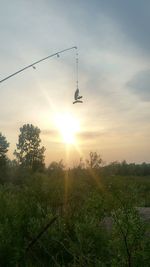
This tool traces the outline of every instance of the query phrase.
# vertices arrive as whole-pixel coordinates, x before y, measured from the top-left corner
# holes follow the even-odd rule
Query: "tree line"
[[[10,145],[5,136],[0,132],[0,181],[3,181],[8,176],[8,172],[12,169],[20,169],[29,170],[33,172],[39,171],[42,172],[46,171],[63,170],[64,166],[62,159],[58,162],[52,161],[46,169],[45,165],[45,147],[41,146],[41,142],[40,135],[41,132],[39,128],[31,124],[25,124],[20,128],[20,132],[18,138],[18,143],[16,144],[16,148],[14,152],[15,159],[11,160],[7,157],[7,153]],[[121,162],[115,161],[109,164],[105,165],[100,155],[96,152],[89,152],[89,158],[85,160],[81,158],[78,165],[73,168],[76,169],[89,169],[87,168],[98,170],[108,175],[137,175],[141,176],[150,175],[150,163],[143,162],[142,164],[131,163],[127,163],[125,160]]]

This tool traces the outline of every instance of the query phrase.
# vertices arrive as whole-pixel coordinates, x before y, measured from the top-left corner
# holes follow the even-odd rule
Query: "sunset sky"
[[[150,1],[142,0],[108,0],[75,0],[12,0],[0,1],[0,80],[12,73],[35,61],[61,50],[74,46],[78,46],[79,58],[79,87],[84,103],[73,105],[73,98],[76,87],[75,58],[76,53],[75,49],[61,54],[59,58],[54,57],[36,66],[36,70],[31,68],[12,78],[0,84],[0,132],[5,135],[10,145],[8,156],[13,159],[13,152],[16,147],[20,127],[26,123],[31,123],[41,129],[42,145],[46,146],[46,163],[63,158],[65,163],[68,159],[71,164],[76,164],[79,160],[80,156],[87,157],[89,151],[97,151],[107,163],[117,160],[121,161],[125,159],[129,162],[150,162],[150,25]],[[67,145],[63,137],[63,125],[67,132],[67,127],[73,127],[75,142]]]

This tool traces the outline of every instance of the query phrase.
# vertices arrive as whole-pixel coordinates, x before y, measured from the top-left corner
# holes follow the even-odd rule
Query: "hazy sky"
[[[13,153],[18,139],[19,129],[24,123],[32,123],[41,129],[42,144],[46,147],[46,162],[48,163],[52,160],[58,160],[66,157],[66,145],[57,139],[58,133],[54,121],[54,114],[68,114],[79,120],[80,130],[77,135],[78,147],[70,146],[70,162],[76,163],[80,156],[78,150],[86,157],[89,151],[98,151],[106,162],[125,159],[129,162],[137,162],[150,161],[150,32],[150,0],[141,0],[108,0],[90,0],[22,0],[4,1],[0,0],[0,79],[33,62],[48,55],[72,46],[78,46],[79,52],[79,86],[81,93],[84,97],[84,103],[79,105],[72,105],[73,97],[76,86],[75,81],[75,50],[61,54],[60,58],[54,57],[38,65],[36,70],[30,69],[0,84],[0,130],[10,143],[9,157],[13,158]]]

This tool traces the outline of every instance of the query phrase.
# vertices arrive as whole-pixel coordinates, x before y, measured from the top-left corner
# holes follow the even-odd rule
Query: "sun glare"
[[[64,114],[58,114],[54,116],[54,118],[55,124],[61,135],[62,141],[67,144],[75,144],[76,142],[76,133],[79,132],[79,123],[77,119],[72,115],[68,113],[66,115],[66,113]]]

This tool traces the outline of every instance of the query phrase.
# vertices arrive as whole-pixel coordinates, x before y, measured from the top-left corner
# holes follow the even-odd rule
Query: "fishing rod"
[[[27,69],[32,67],[32,68],[36,69],[35,65],[39,64],[39,63],[52,57],[55,56],[59,57],[59,53],[60,54],[72,49],[77,49],[77,46],[73,46],[75,47],[71,47],[57,52],[41,59],[35,62],[34,62],[31,64],[15,72],[1,80],[0,79],[0,83],[1,83],[18,74],[21,72],[22,72]]]

